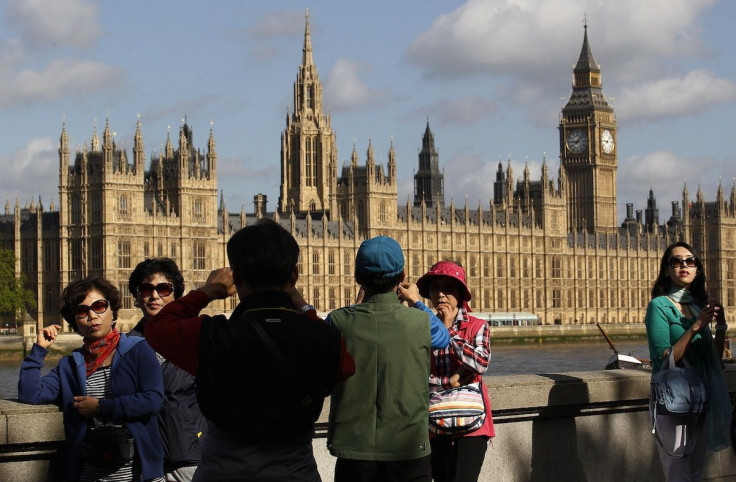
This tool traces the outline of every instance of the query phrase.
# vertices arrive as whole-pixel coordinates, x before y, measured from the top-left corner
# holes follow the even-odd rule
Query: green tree
[[[10,250],[4,249],[0,249],[0,314],[4,320],[11,320],[15,323],[17,316],[22,312],[36,307],[36,301],[34,292],[24,287],[25,279],[25,275],[15,276],[15,254]]]

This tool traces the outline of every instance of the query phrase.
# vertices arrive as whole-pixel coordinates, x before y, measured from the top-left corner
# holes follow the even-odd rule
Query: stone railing
[[[488,450],[480,477],[481,481],[655,481],[663,479],[654,439],[649,425],[648,400],[650,372],[631,370],[605,371],[495,377],[486,378],[494,413],[496,436]],[[57,463],[54,458],[63,438],[61,415],[54,406],[29,406],[6,400],[0,402],[0,481],[28,481],[51,480],[56,471]],[[736,457],[731,449],[707,454],[704,480],[736,480]],[[335,459],[327,452],[325,436],[326,417],[330,407],[327,402],[317,427],[314,451],[324,481],[332,481]],[[726,378],[731,392],[736,391],[736,367],[729,366],[726,371]]]

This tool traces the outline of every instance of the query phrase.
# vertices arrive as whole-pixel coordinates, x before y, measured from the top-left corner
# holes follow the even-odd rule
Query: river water
[[[486,376],[495,376],[519,374],[535,374],[602,370],[613,353],[606,343],[602,339],[601,342],[533,345],[492,345],[492,358]],[[0,360],[0,398],[13,398],[17,396],[17,383],[20,364],[20,360]],[[645,340],[626,342],[617,342],[616,346],[620,353],[633,355],[638,358],[649,358],[648,348]],[[46,365],[44,374],[58,362],[50,360]]]

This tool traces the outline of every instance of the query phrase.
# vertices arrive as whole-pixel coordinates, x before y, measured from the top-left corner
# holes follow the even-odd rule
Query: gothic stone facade
[[[686,187],[669,220],[662,224],[652,191],[644,215],[628,204],[626,220],[618,227],[616,217],[617,124],[614,112],[603,94],[600,68],[593,58],[586,29],[581,53],[574,69],[572,93],[560,116],[560,168],[554,181],[545,159],[540,180],[531,180],[528,169],[516,180],[510,166],[498,165],[493,196],[487,205],[446,205],[434,134],[427,123],[422,141],[413,202],[398,204],[396,170],[398,159],[391,142],[387,147],[387,167],[375,162],[373,140],[369,140],[363,162],[355,149],[338,173],[338,154],[330,117],[322,110],[322,87],[313,58],[311,35],[307,18],[302,58],[294,88],[294,105],[281,136],[281,185],[277,207],[269,213],[266,195],[255,194],[253,210],[230,213],[223,199],[217,204],[217,158],[212,130],[204,152],[194,149],[192,128],[185,121],[180,128],[177,149],[167,137],[165,149],[152,157],[146,172],[140,123],[135,132],[132,164],[116,145],[106,124],[101,144],[94,131],[89,149],[85,146],[70,163],[67,133],[63,127],[60,142],[60,205],[45,212],[41,200],[25,207],[7,205],[0,219],[0,242],[17,254],[16,272],[26,274],[28,287],[38,293],[38,307],[32,314],[41,325],[59,321],[57,299],[62,286],[83,276],[103,275],[117,284],[125,296],[120,321],[127,330],[139,317],[125,284],[136,262],[151,256],[170,256],[180,264],[189,289],[202,285],[211,269],[226,265],[225,244],[233,232],[266,216],[276,220],[293,233],[301,248],[299,288],[319,310],[328,311],[354,301],[357,290],[353,279],[354,255],[362,240],[378,235],[394,236],[404,249],[409,280],[417,280],[436,260],[454,259],[466,267],[475,312],[532,312],[545,323],[641,323],[662,252],[669,243],[682,239],[692,244],[705,261],[709,294],[725,303],[728,318],[736,315],[736,185],[727,197],[720,185],[714,202],[706,202],[700,188],[693,202]],[[230,311],[237,301],[234,297],[211,307],[211,311]]]

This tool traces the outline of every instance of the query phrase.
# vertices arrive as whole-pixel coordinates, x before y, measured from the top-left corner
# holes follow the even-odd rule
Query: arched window
[[[204,215],[203,202],[201,198],[196,198],[193,200],[192,213],[193,217],[195,221],[204,222]]]
[[[122,194],[119,196],[118,211],[120,217],[128,217],[130,213],[129,210],[129,202],[127,194]]]
[[[387,220],[386,206],[385,201],[381,201],[379,205],[379,221],[384,224]]]
[[[79,224],[81,221],[81,204],[79,196],[74,193],[71,197],[71,224]]]
[[[118,240],[118,268],[131,268],[131,246],[129,240]]]
[[[102,208],[101,197],[99,193],[91,194],[91,223],[98,223],[102,221]]]
[[[315,170],[314,148],[313,139],[306,136],[305,141],[305,159],[306,181],[306,186],[310,186],[310,187],[315,185]]]
[[[206,249],[204,241],[195,241],[193,244],[193,269],[198,270],[202,270],[206,269]]]

